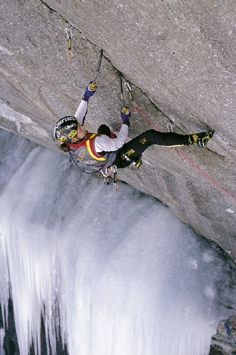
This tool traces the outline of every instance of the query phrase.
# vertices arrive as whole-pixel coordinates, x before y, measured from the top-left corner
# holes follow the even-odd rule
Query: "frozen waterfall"
[[[235,291],[235,271],[217,246],[194,233],[190,228],[179,221],[170,210],[154,198],[147,196],[120,182],[118,193],[113,192],[112,187],[103,185],[103,180],[82,173],[69,162],[68,158],[58,152],[45,149],[1,129],[0,176],[0,265],[1,269],[0,292],[2,309],[6,309],[9,291],[13,301],[18,341],[21,355],[27,355],[32,339],[40,355],[40,318],[42,313],[48,332],[48,340],[55,355],[55,337],[60,322],[62,340],[68,347],[69,355],[155,355],[208,355],[211,339],[219,321],[228,315],[227,307],[233,304]],[[4,332],[0,329],[0,344],[2,348]]]

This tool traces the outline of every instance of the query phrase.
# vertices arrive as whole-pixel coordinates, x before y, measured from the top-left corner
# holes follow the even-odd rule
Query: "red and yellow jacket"
[[[117,151],[113,152],[105,152],[101,154],[97,153],[95,149],[95,138],[101,135],[92,133],[87,133],[85,138],[81,141],[77,143],[73,144],[68,144],[68,145],[73,156],[77,161],[81,161],[85,164],[92,167],[96,168],[101,168],[110,166],[115,160],[116,159]]]

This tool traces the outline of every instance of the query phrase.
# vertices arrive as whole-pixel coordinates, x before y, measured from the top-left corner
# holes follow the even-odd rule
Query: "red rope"
[[[228,192],[203,171],[190,159],[179,149],[177,148],[174,149],[184,158],[197,170],[214,185],[220,190],[231,198],[236,201],[236,197],[235,197],[231,194]],[[156,128],[157,131],[161,131],[157,125],[146,115],[144,111],[135,104],[134,108],[131,111],[131,113],[135,111],[136,110],[140,112],[147,120],[152,126]],[[113,130],[115,130],[119,127],[121,126],[119,125],[118,127]]]
[[[134,109],[137,109],[147,120],[151,125],[155,127],[157,131],[161,132],[160,128],[143,112],[145,111],[140,110],[142,109],[137,106],[135,106]]]
[[[236,201],[236,198],[228,192],[222,187],[217,183],[203,171],[193,162],[180,150],[177,148],[174,149],[181,155],[196,169],[203,175],[213,184],[217,187],[223,192],[230,197]]]

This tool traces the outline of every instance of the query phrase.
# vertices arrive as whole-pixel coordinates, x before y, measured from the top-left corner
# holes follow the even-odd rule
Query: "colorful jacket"
[[[69,147],[72,154],[76,161],[81,162],[87,166],[94,170],[100,170],[100,169],[109,167],[115,160],[117,155],[117,151],[109,152],[101,152],[97,153],[95,149],[95,138],[101,135],[97,134],[91,133],[87,133],[85,139],[77,143],[73,144],[69,144]]]

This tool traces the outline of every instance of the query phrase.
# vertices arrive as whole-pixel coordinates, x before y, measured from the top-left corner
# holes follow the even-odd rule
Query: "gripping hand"
[[[87,101],[88,101],[91,96],[93,96],[96,91],[97,86],[95,82],[94,84],[92,80],[87,86],[85,90],[85,92],[82,98],[82,100]]]
[[[125,124],[129,126],[130,126],[130,120],[129,122],[131,115],[131,114],[128,107],[123,107],[121,110],[121,118],[123,122],[123,124]]]

